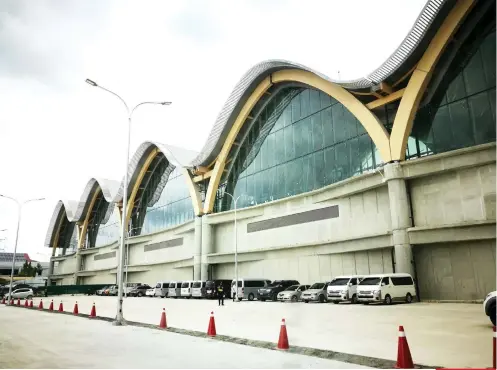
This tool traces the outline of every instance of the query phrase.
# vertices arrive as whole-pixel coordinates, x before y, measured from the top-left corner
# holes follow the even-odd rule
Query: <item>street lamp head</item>
[[[170,105],[173,103],[171,102],[160,102],[161,105]]]
[[[92,86],[96,87],[98,86],[97,83],[89,79],[86,79],[86,81],[84,81]]]

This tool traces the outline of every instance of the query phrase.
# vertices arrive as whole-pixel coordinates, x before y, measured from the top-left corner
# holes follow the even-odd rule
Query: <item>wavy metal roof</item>
[[[191,162],[191,166],[207,166],[215,159],[233,122],[240,110],[245,100],[253,90],[264,78],[277,71],[292,68],[310,72],[350,90],[369,89],[386,80],[401,69],[408,58],[413,54],[424,38],[439,14],[445,4],[453,4],[454,0],[428,0],[407,36],[390,57],[379,67],[365,77],[354,80],[343,81],[332,79],[301,64],[283,60],[267,60],[256,65],[244,74],[231,93],[218,116],[204,146],[197,157]]]
[[[69,200],[59,200],[56,205],[51,218],[44,243],[45,247],[50,247],[54,234],[55,229],[59,223],[61,217],[65,217],[69,222],[76,222],[80,220],[75,217],[79,205],[79,201]]]

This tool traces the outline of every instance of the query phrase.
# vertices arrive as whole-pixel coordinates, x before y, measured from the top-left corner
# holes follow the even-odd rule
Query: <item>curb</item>
[[[396,361],[346,353],[299,346],[291,346],[285,352],[338,361],[381,369],[394,369],[396,365]],[[277,350],[275,343],[271,342],[248,339],[224,335],[218,335],[214,337],[210,337],[206,333],[192,330],[169,327],[165,329],[161,329],[156,325],[131,321],[126,321],[126,325],[151,329],[185,335],[232,343],[271,350]],[[40,309],[34,307],[27,310],[40,311],[55,314],[86,318],[94,320],[109,322],[114,322],[113,318],[97,316],[91,318],[89,314],[81,314],[75,315],[71,312],[65,311],[60,313],[56,310],[50,311],[46,308]],[[439,369],[444,367],[438,366],[431,366],[415,364],[415,369]],[[23,306],[16,306],[4,305],[8,307],[20,308],[27,309]]]

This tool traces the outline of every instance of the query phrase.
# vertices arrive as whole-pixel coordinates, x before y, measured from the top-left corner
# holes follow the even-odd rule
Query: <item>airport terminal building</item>
[[[351,81],[335,81],[300,64],[277,60],[265,61],[253,67],[240,79],[221,111],[201,151],[197,153],[157,142],[144,142],[133,155],[128,168],[128,210],[122,213],[123,182],[91,178],[78,201],[60,201],[55,208],[44,245],[52,250],[50,278],[52,284],[111,284],[116,282],[121,219],[126,223],[128,236],[125,257],[129,281],[153,284],[158,281],[234,279],[235,237],[237,246],[239,277],[257,277],[271,279],[295,279],[305,284],[329,280],[336,275],[405,272],[414,275],[420,300],[462,301],[483,299],[488,292],[495,290],[496,262],[496,72],[495,1],[475,0],[428,0],[408,36],[386,62],[366,77]]]

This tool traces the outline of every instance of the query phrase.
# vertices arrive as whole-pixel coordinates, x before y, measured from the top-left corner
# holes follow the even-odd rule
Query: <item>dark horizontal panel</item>
[[[178,238],[165,241],[157,243],[145,245],[144,248],[144,252],[146,252],[160,249],[179,246],[183,245],[183,238],[181,237],[182,238]]]
[[[294,225],[339,217],[339,207],[337,204],[332,206],[309,211],[303,212],[281,217],[265,220],[247,224],[247,233],[249,233],[261,231],[278,228]]]
[[[110,252],[101,254],[94,255],[94,260],[101,260],[116,257],[116,251],[112,251],[114,252]]]

